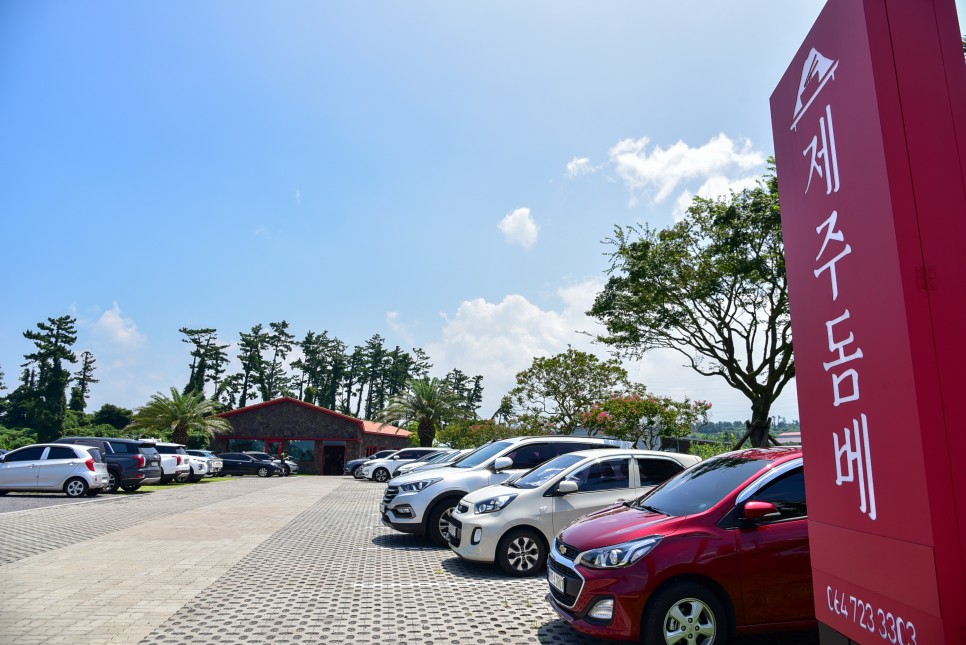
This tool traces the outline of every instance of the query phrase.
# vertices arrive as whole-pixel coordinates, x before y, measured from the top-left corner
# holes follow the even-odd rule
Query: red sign
[[[958,32],[954,0],[830,0],[771,98],[796,361],[796,373],[809,501],[809,526],[817,617],[821,622],[860,643],[920,644],[966,642],[966,564],[961,539],[966,536],[966,435],[962,392],[966,392],[966,70]]]

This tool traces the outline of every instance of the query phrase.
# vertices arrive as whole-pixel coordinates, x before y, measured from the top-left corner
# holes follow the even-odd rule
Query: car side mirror
[[[755,522],[775,519],[779,519],[781,515],[776,505],[770,502],[754,500],[745,503],[743,511],[744,519]]]
[[[564,480],[559,483],[557,487],[556,491],[558,495],[565,495],[571,493],[577,492],[579,489],[578,483],[571,480]]]
[[[505,457],[497,457],[493,463],[493,470],[497,472],[509,468],[514,464],[511,458]]]

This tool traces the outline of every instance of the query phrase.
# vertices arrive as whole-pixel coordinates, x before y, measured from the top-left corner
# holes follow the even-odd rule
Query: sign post
[[[963,404],[966,387],[966,72],[954,0],[829,0],[772,96],[771,105],[791,307],[809,511],[809,528],[815,603],[823,641],[919,645],[966,643],[966,411]]]

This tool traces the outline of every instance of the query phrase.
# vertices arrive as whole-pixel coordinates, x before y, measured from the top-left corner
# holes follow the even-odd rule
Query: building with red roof
[[[341,475],[346,461],[363,457],[383,449],[400,449],[410,445],[410,432],[397,427],[359,419],[290,397],[283,397],[218,414],[232,424],[231,432],[218,434],[212,441],[212,449],[216,452],[260,451],[279,456],[283,452],[299,463],[299,472],[329,475]]]

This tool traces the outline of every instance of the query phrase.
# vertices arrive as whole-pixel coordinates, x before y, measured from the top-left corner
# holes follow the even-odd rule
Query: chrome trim
[[[570,566],[577,563],[569,561],[559,554],[555,543],[556,538],[551,546],[550,556],[557,564],[574,572],[580,580],[580,587],[575,597],[575,601],[571,606],[557,600],[553,593],[552,587],[550,593],[559,604],[569,609],[575,607],[579,600],[586,582],[584,577],[580,573],[575,566]],[[548,587],[551,587],[548,580]]]
[[[791,461],[779,465],[767,471],[741,491],[736,499],[736,506],[746,501],[767,484],[792,470],[803,466],[803,458],[799,457]]]

